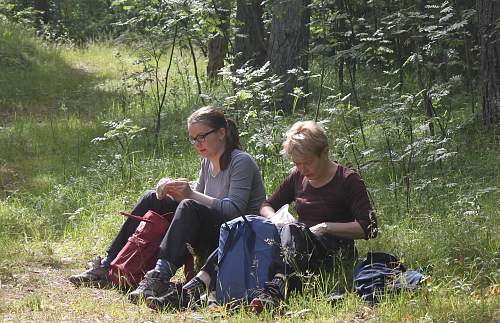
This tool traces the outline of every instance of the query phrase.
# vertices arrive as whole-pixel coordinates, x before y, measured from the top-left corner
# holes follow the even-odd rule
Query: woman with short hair
[[[359,175],[329,158],[328,140],[324,131],[318,124],[312,121],[296,122],[286,134],[286,139],[283,144],[283,153],[294,163],[295,168],[274,193],[265,201],[260,209],[260,214],[270,219],[283,205],[294,202],[299,222],[284,225],[280,230],[282,258],[277,261],[274,278],[264,288],[256,293],[250,304],[253,310],[259,312],[266,306],[275,306],[285,297],[285,280],[289,289],[298,288],[300,281],[294,273],[307,271],[317,271],[321,268],[332,269],[336,260],[354,258],[356,253],[353,240],[375,238],[377,231],[377,222],[364,183]]]

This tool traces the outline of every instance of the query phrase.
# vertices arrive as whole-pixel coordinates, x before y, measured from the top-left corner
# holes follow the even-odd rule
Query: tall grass
[[[138,320],[223,319],[253,321],[257,318],[246,310],[232,311],[203,309],[198,313],[155,313],[129,304],[123,295],[115,291],[73,290],[59,277],[62,288],[51,286],[52,280],[29,281],[37,275],[18,276],[31,268],[52,268],[56,271],[50,280],[80,267],[94,255],[103,253],[123,220],[116,211],[130,209],[140,196],[162,176],[197,178],[200,159],[186,141],[185,118],[200,102],[190,71],[189,55],[175,57],[176,67],[163,120],[160,145],[153,144],[153,100],[147,96],[142,104],[127,75],[138,70],[133,53],[110,43],[93,43],[83,48],[50,45],[42,42],[21,27],[0,22],[0,179],[0,281],[22,296],[22,286],[43,286],[43,290],[20,299],[1,291],[0,311],[4,318],[18,320],[48,320],[87,319]],[[389,296],[374,307],[368,307],[350,292],[342,303],[329,303],[324,296],[338,287],[339,278],[317,277],[311,280],[301,295],[295,295],[274,312],[266,311],[258,320],[359,321],[491,321],[500,305],[499,299],[493,289],[499,285],[498,266],[500,253],[498,144],[494,132],[480,131],[481,123],[457,121],[451,145],[458,153],[452,158],[427,166],[420,164],[413,175],[410,209],[395,199],[389,165],[382,160],[361,169],[377,208],[381,232],[377,239],[357,243],[361,254],[374,249],[394,253],[411,268],[422,268],[428,277],[420,293]],[[113,141],[95,144],[90,141],[107,131],[101,121],[128,118],[149,129],[131,143],[132,159],[124,161],[120,156],[120,148]],[[331,116],[328,126],[334,157],[344,164],[356,165],[350,150],[344,148],[347,133],[337,117]],[[274,155],[276,162],[266,164],[264,175],[268,194],[277,187],[292,165]],[[369,148],[384,152],[384,139],[376,125],[379,120],[367,118],[366,134]],[[221,102],[226,90],[223,84],[209,91],[213,98],[209,103]],[[295,116],[282,119],[280,126],[285,128],[297,119],[311,119],[311,115]],[[125,177],[121,167],[125,161],[132,172]],[[352,144],[361,145],[360,135],[354,132]],[[322,111],[327,111],[330,103],[325,103]],[[95,295],[101,295],[96,307]],[[71,290],[71,295],[64,297],[66,290]]]

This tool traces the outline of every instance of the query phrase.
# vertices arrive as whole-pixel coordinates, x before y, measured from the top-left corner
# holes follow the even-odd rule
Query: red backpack
[[[137,216],[124,212],[119,212],[124,215],[141,222],[132,236],[128,240],[126,244],[111,263],[108,273],[108,280],[121,287],[126,287],[135,288],[143,278],[146,272],[154,268],[157,261],[157,255],[160,244],[173,218],[174,213],[172,212],[162,215],[150,210],[142,217]],[[194,275],[194,263],[192,255],[189,255],[184,265],[184,272],[186,280],[190,280]]]

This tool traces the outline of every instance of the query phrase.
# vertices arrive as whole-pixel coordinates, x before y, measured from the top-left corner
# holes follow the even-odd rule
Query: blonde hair
[[[322,127],[315,122],[311,121],[298,121],[286,133],[286,138],[283,144],[283,148],[282,153],[286,155],[288,158],[299,157],[305,157],[313,155],[320,157],[325,147],[328,147],[328,140]]]

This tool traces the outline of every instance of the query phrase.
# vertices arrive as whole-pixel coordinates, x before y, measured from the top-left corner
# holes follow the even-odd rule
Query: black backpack
[[[398,292],[403,289],[414,290],[418,288],[424,276],[419,271],[407,270],[405,266],[394,256],[390,254],[379,252],[369,252],[364,260],[356,266],[353,272],[354,287],[358,295],[364,300],[370,303],[377,303],[379,296],[385,292]]]

